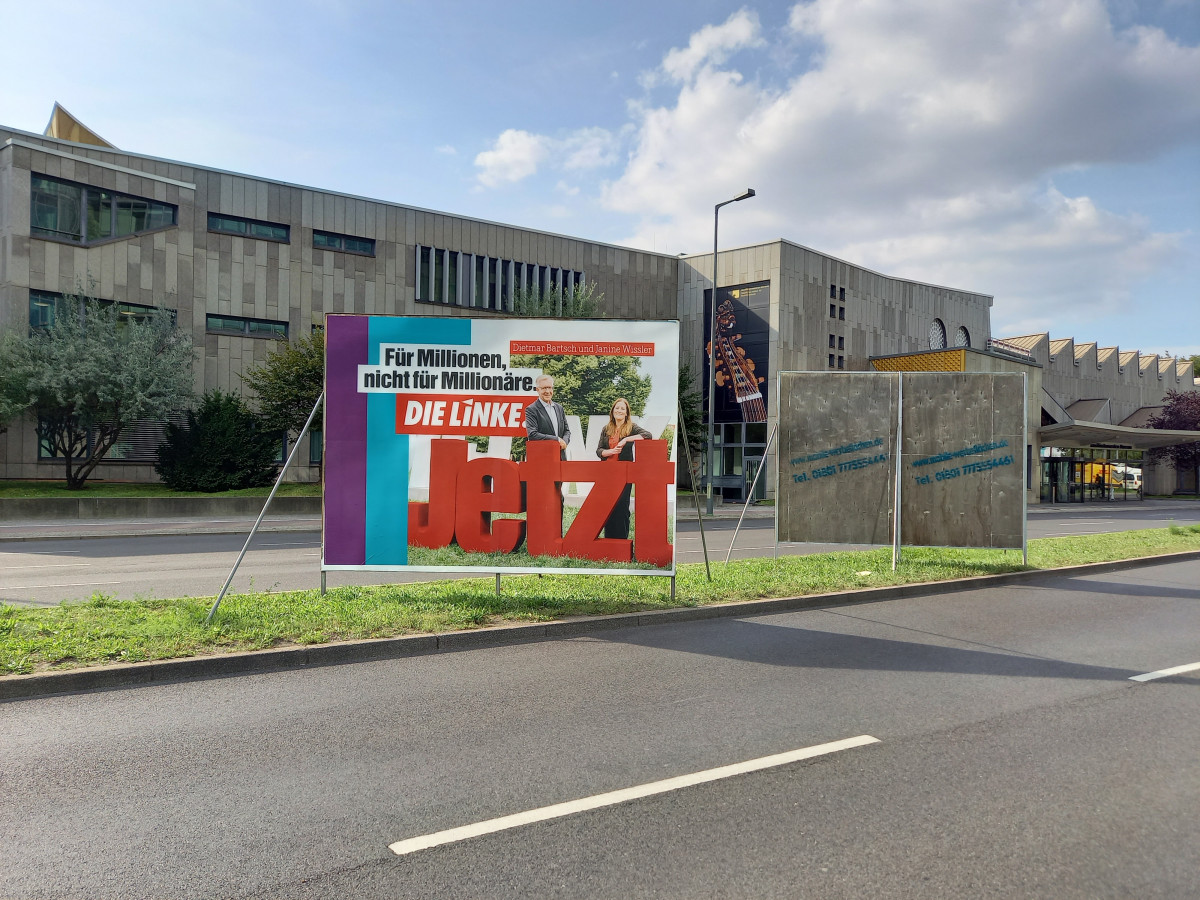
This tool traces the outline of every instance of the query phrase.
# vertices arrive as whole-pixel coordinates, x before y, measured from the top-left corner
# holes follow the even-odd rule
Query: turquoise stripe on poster
[[[407,565],[407,517],[409,473],[409,436],[396,434],[396,400],[393,394],[369,393],[367,397],[367,446],[365,536],[365,565]],[[467,319],[435,319],[398,317],[373,317],[369,319],[368,364],[379,364],[379,344],[384,343],[418,342],[468,346],[471,340],[471,321]]]

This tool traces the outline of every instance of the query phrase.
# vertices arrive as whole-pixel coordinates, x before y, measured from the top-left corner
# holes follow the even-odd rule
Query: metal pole
[[[708,382],[708,411],[706,457],[706,512],[711,516],[714,512],[713,483],[715,472],[714,435],[716,391],[715,366],[715,346],[717,334],[716,311],[717,301],[718,230],[719,210],[723,204],[718,203],[714,209],[714,249],[712,267],[712,283],[709,312],[709,359]]]
[[[677,404],[679,423],[679,429],[685,453],[689,474],[692,478],[692,493],[695,505],[706,569],[707,581],[712,582],[711,572],[707,550],[702,514],[698,495],[695,489],[694,480],[694,471],[683,418],[682,406]]]
[[[769,453],[771,445],[778,429],[778,418],[775,426],[772,430],[764,452],[763,465],[760,465],[748,492],[749,495],[740,516],[727,553],[725,563],[728,564],[736,538],[748,507],[752,501],[754,488],[765,467],[766,458]]]
[[[290,466],[323,400],[323,392],[318,398],[283,467],[254,525],[251,530],[241,551],[205,621],[206,626],[210,624],[231,583],[238,568],[247,551],[251,541],[265,515],[268,508],[287,470]]]
[[[714,205],[714,247],[712,267],[712,285],[709,314],[708,433],[708,439],[706,451],[707,466],[706,477],[707,484],[706,503],[707,514],[712,515],[714,511],[713,480],[715,473],[714,434],[716,390],[715,369],[715,346],[717,330],[716,316],[717,302],[718,235],[719,211],[723,206],[756,196],[755,190],[748,188],[741,196]]]
[[[903,434],[903,373],[897,373],[898,382],[897,387],[897,431],[894,449],[895,460],[894,471],[894,480],[893,549],[892,572],[896,571],[901,551],[901,536],[902,518],[901,514],[902,490],[902,462],[901,457]]]
[[[1023,446],[1028,460],[1022,460],[1022,537],[1023,565],[1028,567],[1028,518],[1029,468],[1033,463],[1030,449],[1028,431],[1028,373],[1022,373],[1023,387],[1023,415],[1022,426]]]

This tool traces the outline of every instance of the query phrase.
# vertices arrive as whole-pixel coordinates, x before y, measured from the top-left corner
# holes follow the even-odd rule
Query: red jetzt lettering
[[[665,441],[640,441],[635,444],[633,462],[561,461],[557,443],[547,441],[529,442],[526,463],[483,457],[467,462],[466,441],[447,439],[432,441],[429,502],[409,502],[409,544],[434,548],[456,543],[470,552],[513,552],[524,538],[530,555],[567,556],[598,561],[627,562],[633,559],[667,569],[673,562],[673,549],[668,533],[667,492],[675,477]],[[598,536],[627,483],[634,485],[636,509],[633,540],[609,539]],[[560,484],[564,482],[590,482],[593,486],[565,536],[561,532],[562,514]],[[525,513],[526,519],[493,519],[493,513]]]

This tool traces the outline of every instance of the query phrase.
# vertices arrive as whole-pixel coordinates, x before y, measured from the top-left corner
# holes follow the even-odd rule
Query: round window
[[[947,338],[945,326],[941,320],[935,318],[931,324],[929,330],[929,346],[931,350],[938,350],[946,348],[946,340]]]
[[[963,326],[959,326],[956,331],[954,341],[954,346],[970,348],[971,346],[969,331]]]

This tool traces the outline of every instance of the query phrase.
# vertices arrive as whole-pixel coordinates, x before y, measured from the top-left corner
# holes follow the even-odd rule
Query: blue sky
[[[999,337],[1039,331],[1147,352],[1200,353],[1200,0],[811,0],[802,3],[660,2],[306,2],[0,2],[7,33],[28,38],[6,42],[6,86],[0,93],[0,124],[41,132],[55,100],[122,149],[465,215],[665,252],[702,252],[711,245],[712,205],[754,186],[759,196],[722,212],[722,247],[785,238],[888,274],[995,295],[992,332]]]

